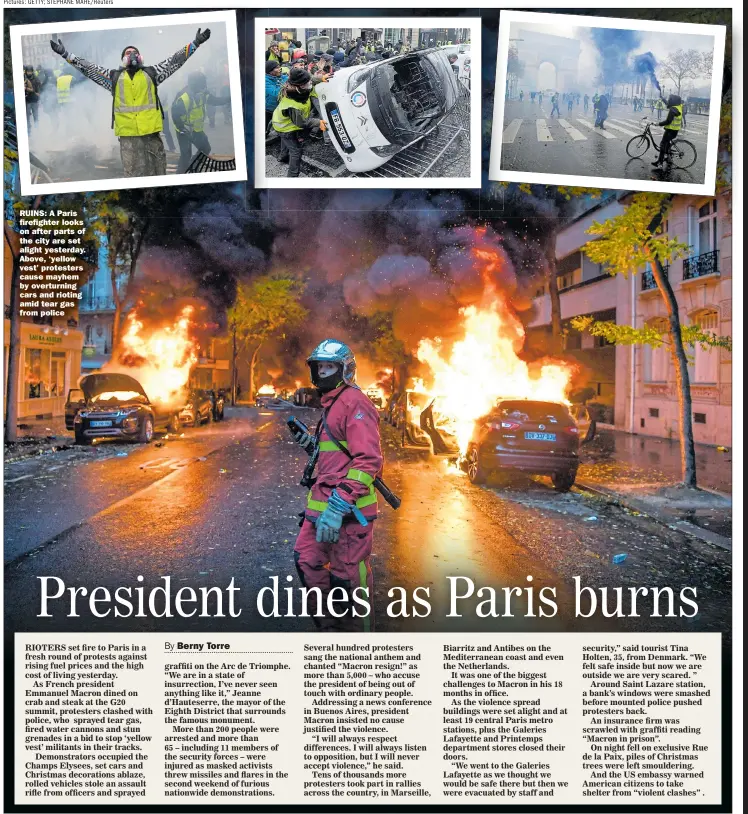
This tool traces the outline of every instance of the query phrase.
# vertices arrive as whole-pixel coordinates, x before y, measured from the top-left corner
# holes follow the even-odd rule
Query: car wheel
[[[212,410],[209,410],[206,416],[205,421],[206,424],[211,424],[213,420],[213,415]]]
[[[180,432],[181,427],[181,423],[178,415],[173,415],[170,420],[167,426],[167,430],[171,433],[175,434]]]
[[[563,472],[559,473],[552,474],[552,482],[555,489],[560,492],[568,492],[574,484],[576,476],[576,472]]]
[[[91,445],[92,441],[89,437],[85,436],[81,430],[75,429],[75,445]]]
[[[468,451],[467,456],[467,473],[471,482],[478,485],[485,483],[487,476],[485,469],[481,466],[479,456],[479,451],[477,447],[471,446]]]
[[[138,437],[138,443],[149,444],[153,438],[154,426],[152,416],[146,415],[142,420]]]

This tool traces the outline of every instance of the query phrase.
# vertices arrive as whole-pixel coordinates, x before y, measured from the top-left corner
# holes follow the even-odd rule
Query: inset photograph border
[[[713,195],[716,187],[718,149],[726,30],[726,26],[518,11],[502,11],[500,17],[489,173],[489,180],[689,194]],[[642,71],[642,88],[646,83],[651,97],[658,68],[656,57],[650,65],[639,65],[640,61],[653,57],[646,47],[646,34],[713,37],[711,76],[704,84],[709,84],[708,116],[688,117],[689,127],[698,125],[699,139],[698,151],[704,150],[703,182],[688,182],[687,170],[652,172],[653,178],[636,177],[651,173],[641,170],[629,177],[575,174],[560,167],[558,172],[508,169],[503,147],[522,138],[522,117],[514,118],[505,129],[505,112],[510,104],[516,105],[509,68],[510,46],[519,72],[524,69],[521,46],[516,44],[518,23],[537,27],[595,29],[621,32],[622,48],[612,41],[610,53],[600,44],[601,70],[585,79],[585,87],[604,81],[609,60],[615,68],[632,65]],[[543,83],[538,69],[537,88],[522,91],[522,104],[534,113],[536,98],[541,105],[545,97],[547,111],[560,113],[556,121],[563,129],[553,136],[548,127],[548,119],[536,118],[538,165],[553,163],[542,159],[544,150],[557,140],[562,142],[566,150],[579,152],[588,139],[600,139],[595,156],[597,165],[606,165],[605,151],[613,144],[621,148],[623,161],[634,160],[626,150],[629,141],[643,134],[647,123],[638,119],[650,113],[649,106],[655,99],[647,99],[647,109],[639,112],[643,99],[637,96],[637,113],[632,113],[635,88],[622,100],[615,92],[608,126],[598,128],[598,122],[585,119],[581,128],[557,109],[563,92],[562,105],[568,105],[571,112],[581,105],[582,89],[578,80],[575,87],[555,86],[550,90],[540,87]],[[644,147],[652,148],[643,157],[648,167],[658,156],[658,146],[652,138]],[[637,47],[632,38],[623,36],[624,32],[643,32],[644,47]],[[587,89],[585,103],[593,107],[594,95]],[[651,124],[659,124],[653,107]],[[627,121],[618,120],[622,110],[626,111]],[[667,81],[663,85],[674,89],[674,81]],[[657,139],[665,131],[654,129]],[[525,139],[525,145],[532,141],[531,132]],[[689,132],[687,128],[683,138],[688,139]],[[534,160],[528,157],[527,164],[532,165]]]
[[[480,188],[481,182],[481,20],[477,17],[282,17],[255,18],[255,185],[259,188]],[[274,30],[279,38],[279,59],[285,86],[293,63],[305,58],[315,89],[321,87],[317,73],[331,69],[333,78],[322,87],[320,101],[315,103],[315,121],[322,120],[323,129],[311,131],[302,144],[302,167],[309,175],[290,177],[278,158],[285,158],[281,136],[274,131],[266,145],[266,134],[273,125],[265,111],[266,57]],[[407,57],[430,50],[452,70],[454,96],[445,115],[438,110],[439,99],[430,87],[430,77],[444,66],[422,68]],[[369,93],[361,93],[361,84],[378,64],[394,71],[371,89],[378,98],[376,111],[370,106]],[[410,115],[416,116],[423,112],[415,126],[425,128],[424,136],[408,141],[410,134],[396,133],[398,121],[411,128]],[[355,149],[366,153],[365,169],[350,172]],[[440,163],[448,170],[450,151],[454,153],[452,167],[462,165],[465,170],[439,176]],[[345,71],[346,86],[341,94],[334,84],[337,71]],[[460,43],[450,39],[449,31],[469,31]],[[360,39],[358,63],[339,42],[353,50]],[[409,32],[404,41],[390,41],[401,29]],[[392,92],[393,104],[384,104],[396,82],[400,99]],[[382,127],[402,140],[390,142]],[[354,78],[363,80],[348,88]],[[385,160],[377,165],[376,158],[386,156]]]
[[[180,13],[139,17],[125,17],[89,20],[82,19],[59,22],[10,26],[10,33],[19,159],[20,188],[22,196],[59,194],[63,193],[232,182],[247,180],[247,167],[236,10],[190,13]],[[225,24],[229,89],[234,156],[228,166],[234,163],[235,168],[212,170],[213,163],[198,172],[174,173],[133,177],[119,177],[51,182],[44,180],[44,173],[35,172],[32,180],[28,115],[25,97],[23,63],[23,37],[43,35],[49,39],[56,38],[64,39],[64,35],[74,33],[115,31],[123,29],[144,29],[186,25],[204,29],[220,23]],[[111,106],[111,97],[107,103],[105,88],[97,89],[102,94],[103,104]],[[190,66],[187,61],[184,82],[186,86]],[[169,53],[156,55],[162,59],[168,57]]]

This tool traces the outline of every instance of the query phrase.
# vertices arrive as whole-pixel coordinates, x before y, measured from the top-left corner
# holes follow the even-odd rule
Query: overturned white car
[[[438,126],[456,105],[459,93],[458,80],[445,52],[440,47],[405,54],[389,59],[338,70],[328,82],[317,84],[316,91],[320,104],[320,112],[328,127],[331,140],[350,172],[366,172],[381,166],[399,152],[426,136]]]

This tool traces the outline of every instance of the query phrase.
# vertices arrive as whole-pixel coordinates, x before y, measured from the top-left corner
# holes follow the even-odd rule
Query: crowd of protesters
[[[265,53],[265,125],[267,138],[279,137],[281,141],[280,162],[289,164],[288,177],[299,177],[304,146],[310,141],[322,139],[325,128],[321,115],[315,87],[320,83],[328,81],[338,70],[394,57],[412,50],[409,43],[401,41],[394,43],[360,38],[340,41],[323,52],[307,53],[301,41],[272,41]]]

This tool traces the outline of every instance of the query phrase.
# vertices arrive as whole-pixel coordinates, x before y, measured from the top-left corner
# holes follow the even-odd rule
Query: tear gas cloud
[[[641,45],[642,36],[640,32],[626,29],[614,29],[592,28],[588,32],[592,41],[598,49],[600,70],[605,85],[612,85],[618,82],[631,80],[632,74],[630,63],[630,53]]]
[[[39,122],[29,132],[29,147],[32,153],[51,168],[53,180],[65,180],[83,162],[88,166],[119,159],[119,145],[112,126],[112,97],[109,92],[85,77],[76,69],[48,48],[48,53],[41,61],[42,67],[51,71],[60,70],[73,76],[69,104],[57,105],[56,79],[52,75],[42,91],[39,107]],[[68,51],[108,70],[121,67],[121,53],[126,46],[133,45],[139,49],[147,66],[163,61],[193,41],[199,25],[195,24],[130,28],[62,33],[59,37]],[[200,47],[180,69],[159,86],[159,97],[167,115],[173,101],[186,86],[189,73],[203,68],[208,78],[208,86],[221,95],[220,84],[228,54],[225,23],[210,23],[201,27],[211,29],[211,38]],[[29,55],[30,44],[24,36],[22,43],[25,64],[39,65],[40,60]],[[22,71],[22,66],[14,66],[14,71]],[[57,39],[59,35],[49,35],[49,39]]]

